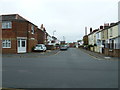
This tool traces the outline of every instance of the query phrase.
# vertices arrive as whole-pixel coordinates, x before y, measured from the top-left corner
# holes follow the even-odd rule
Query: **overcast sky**
[[[51,35],[53,35],[53,31],[56,30],[55,35],[59,40],[63,40],[63,36],[65,37],[66,41],[76,41],[80,39],[84,36],[85,32],[85,26],[89,27],[88,28],[88,32],[89,34],[89,29],[91,26],[94,30],[95,29],[99,28],[100,25],[104,25],[104,23],[108,23],[117,22],[118,20],[118,1],[120,0],[0,0],[0,14],[18,14],[25,18],[39,27],[40,27],[41,23],[42,25],[43,23],[46,28],[47,32]]]

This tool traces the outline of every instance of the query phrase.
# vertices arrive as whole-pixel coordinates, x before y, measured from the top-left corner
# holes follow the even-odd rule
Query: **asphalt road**
[[[3,62],[2,60],[3,66],[3,74],[2,72],[3,77],[2,79],[3,83],[2,83],[4,88],[117,88],[118,86],[118,61],[106,60],[98,60],[90,56],[82,51],[78,49],[72,48],[68,49],[70,50],[65,51],[61,51],[56,54],[51,56],[39,57],[28,58],[12,57],[3,57]]]

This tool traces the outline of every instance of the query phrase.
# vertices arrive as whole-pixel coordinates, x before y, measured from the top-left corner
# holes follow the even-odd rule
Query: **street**
[[[3,57],[2,63],[3,67],[3,71],[2,73],[3,77],[2,78],[3,84],[3,88],[117,88],[118,86],[118,61],[112,60],[99,60],[92,57],[79,49],[74,48],[70,48],[66,51],[60,51],[54,55],[41,57]]]

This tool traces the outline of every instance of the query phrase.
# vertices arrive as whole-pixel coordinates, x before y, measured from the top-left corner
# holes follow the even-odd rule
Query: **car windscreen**
[[[65,45],[61,45],[61,47],[67,47]]]
[[[41,47],[42,49],[42,45],[36,45],[36,47]]]

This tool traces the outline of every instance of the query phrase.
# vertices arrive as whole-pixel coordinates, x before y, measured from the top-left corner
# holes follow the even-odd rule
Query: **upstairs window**
[[[98,35],[97,37],[99,40],[99,33],[96,35]]]
[[[11,40],[2,40],[2,48],[11,48]]]
[[[9,21],[3,21],[2,24],[2,29],[11,29],[12,27],[12,23]]]
[[[103,39],[104,37],[104,32],[103,30],[102,37]]]
[[[110,36],[111,38],[113,33],[112,28],[110,28]]]
[[[31,28],[31,33],[34,34],[34,25],[32,25]]]

